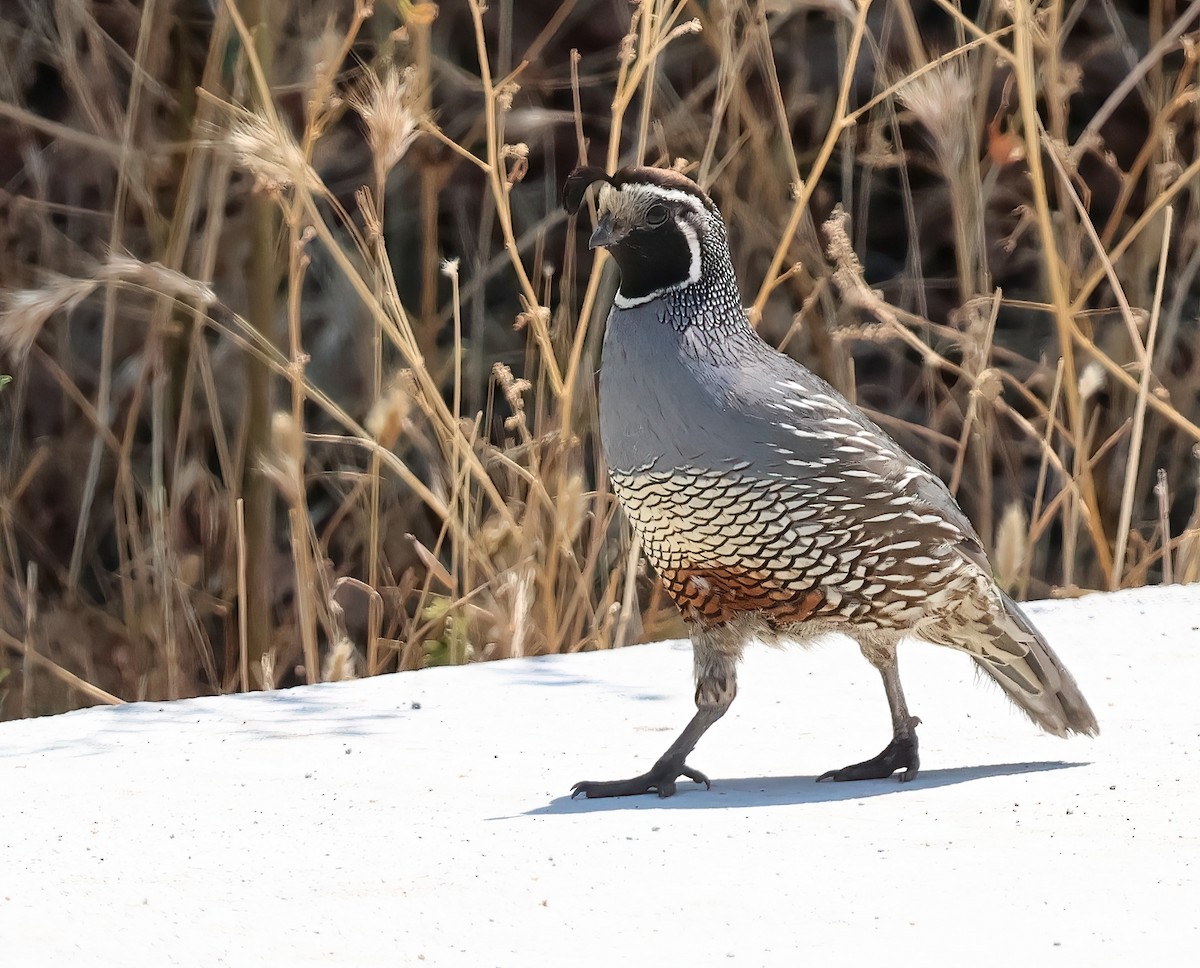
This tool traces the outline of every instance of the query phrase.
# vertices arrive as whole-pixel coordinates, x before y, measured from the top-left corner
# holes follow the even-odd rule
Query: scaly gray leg
[[[695,695],[697,711],[679,736],[648,772],[629,779],[610,781],[581,781],[572,787],[572,799],[581,794],[588,798],[622,797],[655,792],[661,798],[672,796],[676,791],[676,780],[682,776],[709,787],[711,783],[704,774],[688,766],[685,761],[707,729],[724,715],[736,695],[736,664],[742,652],[743,637],[724,626],[708,628],[693,625],[692,637],[697,687]]]
[[[919,770],[918,742],[915,728],[920,722],[919,718],[910,715],[900,682],[895,640],[866,640],[859,643],[865,657],[881,672],[893,724],[893,739],[884,750],[871,759],[837,770],[828,771],[818,778],[818,782],[827,780],[840,781],[886,778],[903,769],[900,782],[908,782],[915,778]]]

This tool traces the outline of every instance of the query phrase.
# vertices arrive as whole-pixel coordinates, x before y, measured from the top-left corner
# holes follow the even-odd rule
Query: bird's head
[[[705,268],[705,253],[725,253],[725,233],[721,216],[713,202],[692,180],[674,170],[643,167],[626,167],[611,175],[596,167],[578,167],[567,177],[563,191],[563,205],[571,215],[577,212],[590,185],[600,183],[597,194],[598,222],[590,240],[590,248],[604,247],[613,255],[621,271],[621,283],[616,304],[623,307],[642,304],[666,293],[696,284]]]

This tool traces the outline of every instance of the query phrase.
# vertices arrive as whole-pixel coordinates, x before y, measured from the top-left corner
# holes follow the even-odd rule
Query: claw
[[[582,781],[572,785],[571,800],[582,794],[589,799],[630,796],[654,793],[664,799],[674,795],[677,789],[676,780],[681,776],[705,785],[706,789],[711,789],[711,782],[704,774],[684,764],[659,763],[649,772],[629,779],[612,781]]]
[[[915,732],[907,735],[896,736],[883,751],[871,759],[837,770],[828,771],[817,778],[817,782],[830,781],[841,782],[868,779],[879,779],[891,777],[898,769],[906,770],[900,777],[900,782],[909,782],[916,777],[919,770],[918,744]]]

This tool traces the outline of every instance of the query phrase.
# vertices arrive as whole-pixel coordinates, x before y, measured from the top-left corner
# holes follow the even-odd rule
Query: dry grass
[[[762,333],[839,385],[952,484],[995,555],[999,579],[1022,595],[1200,579],[1198,270],[1198,3],[987,4],[965,16],[951,0],[849,2],[495,0],[397,4],[178,0],[21,0],[0,28],[0,227],[0,370],[14,378],[0,393],[0,714],[32,715],[89,703],[178,696],[350,677],[440,663],[615,646],[679,629],[620,522],[595,441],[595,362],[613,271],[587,257],[556,201],[563,175],[577,162],[683,164],[715,194],[729,224],[748,307]]]

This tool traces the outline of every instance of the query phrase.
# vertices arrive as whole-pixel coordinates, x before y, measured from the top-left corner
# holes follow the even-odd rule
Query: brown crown
[[[701,201],[707,210],[712,211],[716,207],[708,195],[701,190],[697,184],[685,175],[672,169],[632,166],[622,168],[612,175],[608,175],[603,169],[595,166],[585,166],[574,169],[568,176],[563,187],[562,204],[569,214],[575,214],[581,205],[587,188],[597,181],[603,181],[619,189],[627,184],[638,184],[653,185],[666,189],[686,192],[693,195]]]

